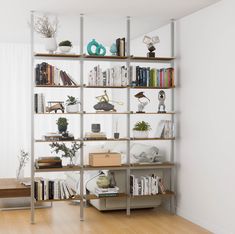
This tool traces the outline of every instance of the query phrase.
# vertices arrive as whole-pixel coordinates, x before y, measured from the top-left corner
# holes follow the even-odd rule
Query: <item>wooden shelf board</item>
[[[130,57],[131,61],[135,61],[137,62],[142,60],[143,61],[152,61],[150,62],[154,61],[156,62],[160,61],[164,61],[168,62],[173,60],[176,58],[172,57],[153,57],[153,58],[138,56],[132,56]]]
[[[84,88],[96,88],[111,89],[121,89],[128,88],[128,86],[96,86],[84,85]]]
[[[40,57],[55,58],[80,58],[81,56],[82,55],[76,54],[60,54],[56,53],[58,54],[41,53],[35,53],[34,56],[36,57]]]
[[[129,57],[125,56],[104,56],[88,55],[84,54],[83,57],[86,59],[90,59],[90,60],[94,59],[107,60],[107,59],[114,60],[125,60]]]
[[[35,88],[79,88],[82,86],[78,85],[69,85],[71,86],[67,85],[66,86],[64,85],[36,85]]]
[[[124,164],[120,165],[122,166],[102,166],[96,167],[88,165],[86,165],[84,166],[84,170],[124,170],[128,168],[128,165]]]
[[[134,141],[148,140],[175,140],[175,138],[133,138],[133,137],[129,140]]]
[[[35,172],[39,173],[40,172],[57,172],[72,171],[77,171],[81,170],[81,167],[79,166],[70,167],[68,166],[64,166],[61,168],[53,168],[39,169],[35,168]]]
[[[107,111],[101,111],[99,112],[84,112],[84,114],[89,114],[93,115],[100,114],[98,115],[103,114],[115,114],[113,115],[117,114],[118,115],[119,114],[120,115],[124,114],[122,115],[126,114],[130,114],[132,112],[121,112]]]
[[[99,199],[115,198],[123,198],[127,197],[127,194],[123,193],[119,193],[117,196],[103,197],[97,197],[97,196],[93,194],[85,195],[84,197],[86,200]]]
[[[162,163],[158,163],[144,164],[131,164],[130,169],[144,169],[159,168],[159,169],[164,168],[172,168],[176,165],[174,163],[166,162]]]
[[[35,142],[38,143],[45,143],[60,142],[76,142],[81,141],[81,139],[67,140],[57,140],[59,141],[51,140],[46,140],[36,139]]]
[[[56,113],[52,112],[54,113],[50,113],[46,112],[47,113],[35,113],[35,115],[78,115],[82,114],[82,112],[70,113],[64,113],[60,112]]]
[[[154,87],[140,86],[133,86],[129,88],[134,89],[171,89],[175,88],[175,86],[167,87]]]
[[[102,139],[85,139],[84,137],[84,141],[128,141],[128,138],[122,138],[116,139],[112,138]]]
[[[164,197],[171,196],[175,195],[175,193],[171,191],[166,191],[166,194],[162,194],[152,195],[134,195],[136,196],[131,195],[130,198],[142,198],[153,197],[157,197],[155,198],[160,197]]]
[[[168,112],[164,113],[152,112],[139,113],[135,112],[131,112],[132,116],[133,114],[136,115],[149,115],[147,114],[156,115],[172,115],[177,113],[174,112]]]
[[[57,202],[66,201],[81,200],[81,197],[78,195],[77,194],[74,198],[64,199],[55,199],[41,200],[37,200],[35,201],[39,203],[42,202]]]

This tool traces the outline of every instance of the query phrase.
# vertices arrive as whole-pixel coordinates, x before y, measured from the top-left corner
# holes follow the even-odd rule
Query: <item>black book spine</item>
[[[44,200],[44,182],[45,181],[41,180],[42,186],[42,200]]]
[[[136,86],[139,86],[139,66],[136,66]]]
[[[36,181],[34,181],[34,196],[37,201],[38,199],[38,182]]]
[[[116,40],[116,44],[117,52],[117,56],[120,56],[120,38],[119,38],[117,39]]]

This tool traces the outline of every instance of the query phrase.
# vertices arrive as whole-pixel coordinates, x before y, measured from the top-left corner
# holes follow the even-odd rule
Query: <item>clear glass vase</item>
[[[24,168],[18,168],[16,172],[16,178],[18,181],[22,181],[24,178]]]

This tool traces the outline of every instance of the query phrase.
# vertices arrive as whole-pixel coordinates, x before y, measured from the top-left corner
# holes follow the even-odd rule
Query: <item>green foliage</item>
[[[78,103],[78,101],[75,97],[71,96],[67,96],[68,98],[66,101],[66,105],[70,106],[68,105],[74,105]]]
[[[72,45],[71,41],[67,40],[61,42],[60,41],[59,46],[67,46],[72,47]]]
[[[69,147],[68,147],[63,143],[54,142],[49,146],[53,149],[55,149],[51,152],[56,152],[58,154],[60,152],[62,152],[62,155],[61,156],[66,158],[70,158],[71,161],[75,156],[75,154],[83,145],[82,143],[78,144],[77,142],[73,142],[70,149]]]
[[[63,127],[67,127],[68,123],[67,118],[62,117],[58,118],[56,125],[57,124],[59,126]]]
[[[138,131],[150,131],[151,129],[151,127],[148,122],[142,121],[138,121],[140,122],[137,122],[134,126],[133,130]]]

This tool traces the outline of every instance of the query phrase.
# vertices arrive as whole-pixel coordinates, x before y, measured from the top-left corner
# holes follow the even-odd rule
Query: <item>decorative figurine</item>
[[[166,98],[165,93],[163,90],[160,90],[158,96],[159,103],[158,108],[158,113],[166,113],[165,109],[165,105],[164,102]],[[163,110],[161,112],[161,108],[162,106]]]
[[[103,45],[98,43],[94,38],[92,41],[88,43],[87,47],[87,51],[89,55],[104,56],[106,54],[106,50],[104,46]],[[95,52],[92,51],[92,47],[95,47]]]
[[[53,111],[54,111],[56,114],[59,109],[63,114],[64,112],[64,108],[65,110],[64,106],[64,102],[56,101],[50,101],[49,100],[48,105],[46,108],[46,112],[50,112],[49,113]]]
[[[138,111],[135,113],[145,113],[145,111],[143,111],[146,105],[150,103],[150,99],[145,96],[144,93],[145,92],[140,92],[134,95],[138,100],[139,102],[138,107]],[[147,102],[146,100],[147,98]]]
[[[104,90],[104,95],[97,96],[96,98],[98,101],[98,102],[95,106],[94,104],[94,109],[98,111],[112,111],[116,112],[116,111],[113,104],[109,103],[112,102],[114,102],[120,105],[124,104],[121,102],[112,101],[110,100],[106,90]]]
[[[143,39],[143,43],[145,43],[146,44],[149,51],[149,53],[147,53],[147,57],[152,58],[156,57],[155,56],[155,52],[152,52],[156,50],[155,46],[153,45],[159,43],[160,41],[159,37],[157,36],[151,38],[151,37],[145,35]]]
[[[113,56],[117,55],[117,47],[115,43],[113,43],[110,48],[110,51]]]

